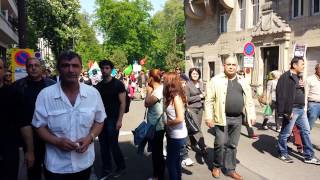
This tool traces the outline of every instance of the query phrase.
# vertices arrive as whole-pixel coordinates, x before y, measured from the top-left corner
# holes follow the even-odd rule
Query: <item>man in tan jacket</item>
[[[212,174],[215,178],[219,178],[222,167],[226,175],[234,179],[239,180],[244,178],[235,171],[236,165],[236,158],[237,146],[239,141],[242,122],[243,115],[245,115],[250,128],[255,123],[256,115],[250,87],[241,76],[236,75],[238,65],[237,60],[230,56],[225,60],[224,67],[224,73],[219,74],[211,79],[207,86],[207,92],[205,100],[206,119],[206,123],[209,128],[215,128],[216,135],[214,145],[214,158]]]

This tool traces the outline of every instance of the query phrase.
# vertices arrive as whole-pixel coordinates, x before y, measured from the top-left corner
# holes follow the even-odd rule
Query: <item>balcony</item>
[[[0,4],[1,10],[8,10],[8,14],[13,17],[15,18],[18,17],[18,11],[17,4],[17,0],[0,0]]]
[[[18,34],[15,27],[11,24],[16,22],[15,21],[13,18],[6,16],[8,15],[2,12],[6,12],[4,11],[2,10],[0,14],[0,41],[5,44],[8,45],[13,44],[17,44],[19,41]]]

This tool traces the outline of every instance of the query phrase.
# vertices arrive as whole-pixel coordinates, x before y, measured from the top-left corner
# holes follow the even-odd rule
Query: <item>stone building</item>
[[[311,75],[314,71],[314,65],[320,61],[320,0],[185,0],[184,4],[186,19],[186,70],[194,66],[199,67],[203,73],[203,80],[206,82],[214,75],[223,71],[223,62],[226,56],[233,56],[238,59],[240,69],[245,70],[247,79],[253,85],[260,85],[260,91],[265,84],[268,73],[273,70],[279,70],[283,72],[289,69],[289,64],[291,59],[294,55],[294,46],[305,47],[305,52],[306,66],[304,76]],[[253,56],[253,68],[244,67],[244,47],[247,42],[252,42],[255,47],[255,53]]]
[[[15,28],[17,23],[18,14],[17,1],[15,0],[0,0],[0,59],[5,59],[7,48],[14,44],[18,44],[19,41],[17,29]]]

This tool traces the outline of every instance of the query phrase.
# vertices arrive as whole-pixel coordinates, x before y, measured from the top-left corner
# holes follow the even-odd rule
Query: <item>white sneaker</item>
[[[189,158],[187,158],[182,161],[182,165],[189,166],[191,166],[195,163]]]

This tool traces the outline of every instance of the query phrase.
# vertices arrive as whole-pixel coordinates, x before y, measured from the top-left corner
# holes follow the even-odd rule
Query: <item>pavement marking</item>
[[[120,131],[119,136],[132,135],[132,132],[130,131]]]

